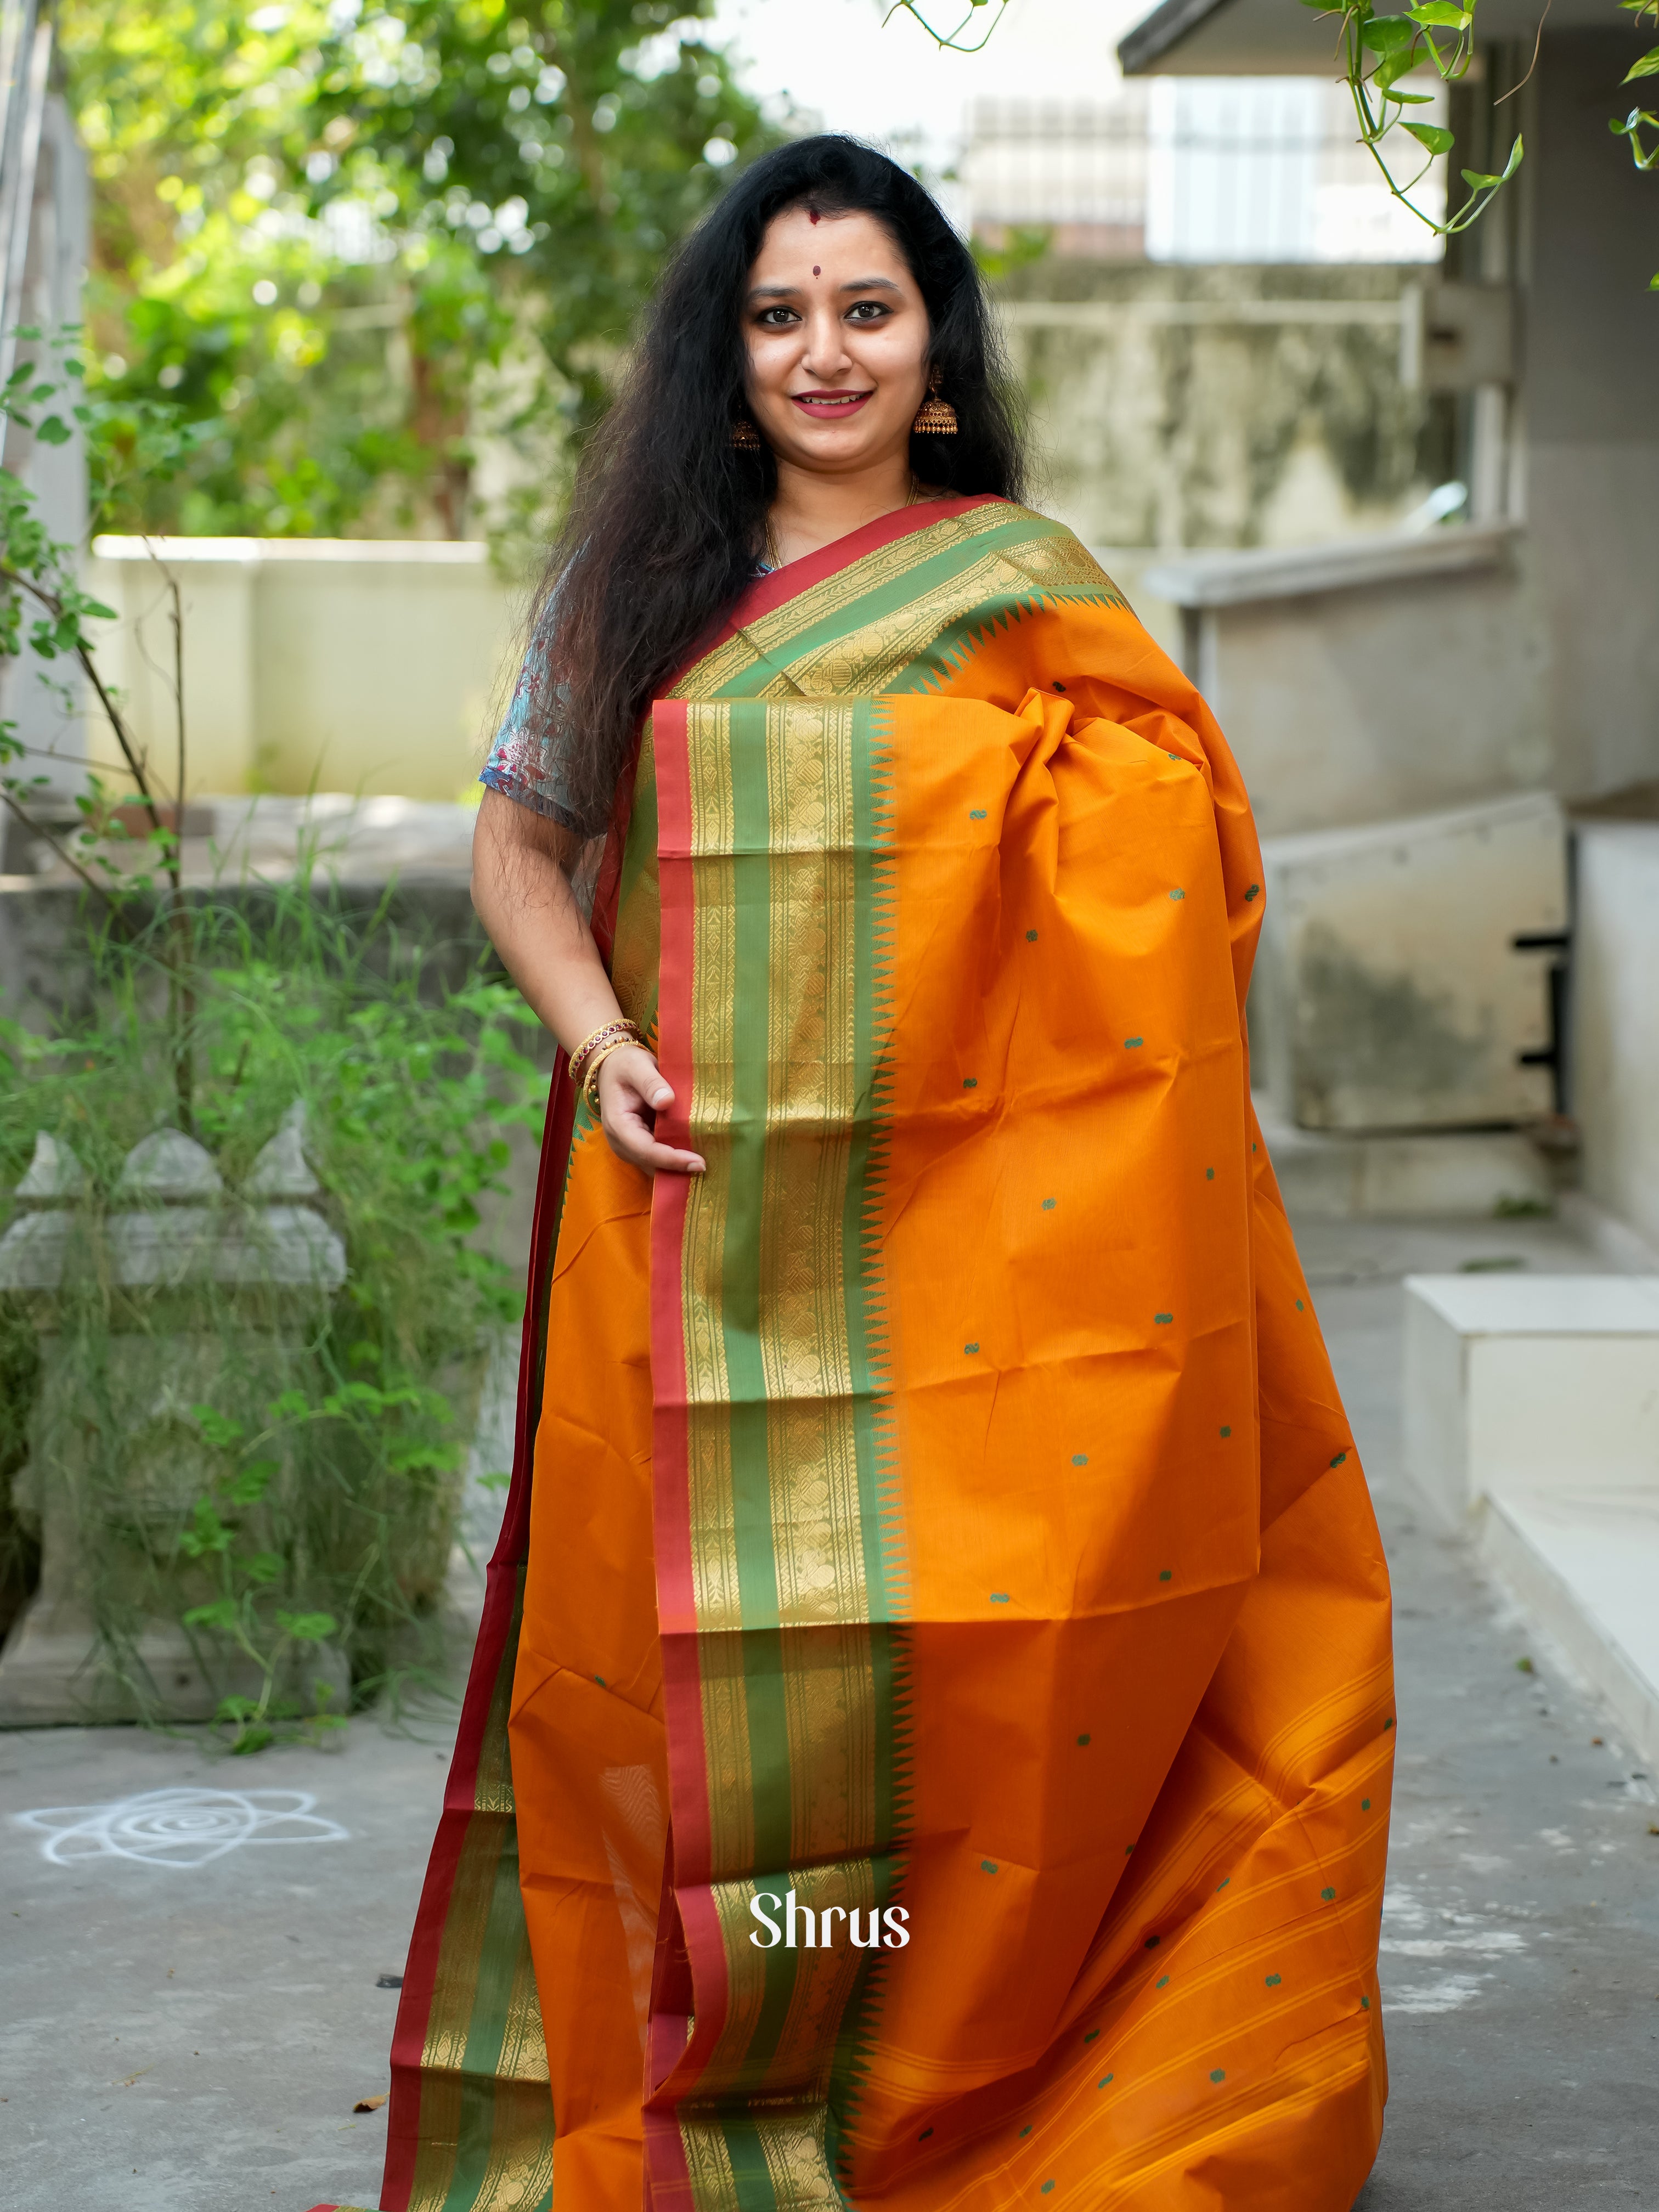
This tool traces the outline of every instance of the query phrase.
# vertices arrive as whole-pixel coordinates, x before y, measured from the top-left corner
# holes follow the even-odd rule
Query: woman
[[[1385,2079],[1375,1970],[1393,1735],[1387,1581],[1366,1492],[1250,1106],[1241,1012],[1261,907],[1259,856],[1239,776],[1206,709],[1071,533],[1019,505],[1022,460],[972,259],[918,185],[849,140],[790,144],[740,177],[667,275],[629,384],[592,453],[478,818],[474,896],[493,942],[562,1047],[538,1200],[515,1480],[401,2007],[385,2205],[786,2212],[799,2206],[1282,2208],[1347,2212],[1378,2142]],[[589,927],[572,889],[587,838],[605,830]]]

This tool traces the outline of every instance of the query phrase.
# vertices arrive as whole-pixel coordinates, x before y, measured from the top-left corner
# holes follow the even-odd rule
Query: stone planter
[[[202,1404],[264,1406],[276,1394],[296,1333],[315,1327],[347,1273],[343,1241],[314,1203],[320,1189],[304,1156],[298,1114],[291,1114],[234,1193],[204,1149],[177,1131],[158,1132],[129,1154],[110,1211],[92,1208],[75,1157],[43,1134],[16,1196],[19,1210],[0,1244],[0,1295],[25,1300],[40,1334],[41,1379],[30,1425],[29,1464],[14,1484],[18,1505],[40,1521],[40,1584],[0,1650],[0,1726],[137,1718],[208,1719],[226,1695],[257,1697],[265,1677],[252,1660],[181,1626],[183,1614],[213,1594],[204,1567],[179,1551],[178,1534],[221,1463],[192,1409]],[[325,1680],[342,1711],[350,1688],[344,1652],[315,1642],[294,1648],[284,1691]]]

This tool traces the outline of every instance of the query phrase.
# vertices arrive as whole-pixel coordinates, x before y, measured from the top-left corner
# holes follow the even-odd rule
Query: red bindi
[[[816,278],[821,275],[821,267],[815,264],[812,270],[812,273]]]

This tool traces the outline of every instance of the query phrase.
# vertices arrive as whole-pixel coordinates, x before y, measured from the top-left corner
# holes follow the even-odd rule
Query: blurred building
[[[1346,88],[1304,78],[1162,78],[1122,83],[1108,99],[981,99],[971,105],[960,174],[966,216],[976,235],[995,248],[1019,232],[1048,231],[1049,252],[1065,257],[1199,263],[1407,263],[1437,260],[1439,240],[1390,194],[1356,136]],[[1418,200],[1437,217],[1444,208],[1443,162],[1426,159]],[[1424,120],[1443,120],[1444,96],[1437,82]]]
[[[1252,1056],[1282,1183],[1304,1208],[1335,1212],[1569,1211],[1617,1276],[1541,1278],[1475,1295],[1461,1277],[1407,1281],[1406,1469],[1437,1513],[1474,1534],[1512,1589],[1593,1677],[1644,1753],[1659,1756],[1659,1645],[1652,1595],[1659,1565],[1659,648],[1653,520],[1659,509],[1659,187],[1607,127],[1634,104],[1622,81],[1648,40],[1612,0],[1482,0],[1474,62],[1449,102],[1455,172],[1500,173],[1518,132],[1527,150],[1517,177],[1420,277],[1402,321],[1401,383],[1449,414],[1455,474],[1468,498],[1430,529],[1192,553],[1152,565],[1144,585],[1180,615],[1179,653],[1228,730],[1264,823],[1264,936],[1249,1001]],[[1120,45],[1126,72],[1158,83],[1237,74],[1240,92],[1299,72],[1316,103],[1331,68],[1329,22],[1280,0],[1164,0]]]
[[[969,110],[967,141],[959,166],[963,216],[975,235],[994,249],[1006,247],[1012,233],[1041,229],[1049,232],[1048,250],[1063,256],[1134,260],[1145,258],[1148,187],[1147,88],[1133,85],[1113,100],[980,99]]]
[[[1649,283],[1659,263],[1659,180],[1639,173],[1607,122],[1629,99],[1620,81],[1640,48],[1611,0],[1560,0],[1540,30],[1534,0],[1486,0],[1476,64],[1449,103],[1454,168],[1499,169],[1517,131],[1529,149],[1516,177],[1479,223],[1449,240],[1440,264],[1413,272],[1416,289],[1399,323],[1401,384],[1441,408],[1451,425],[1451,477],[1468,487],[1467,505],[1410,546],[1379,550],[1369,580],[1352,562],[1320,561],[1311,536],[1299,568],[1242,549],[1220,566],[1166,568],[1160,580],[1187,612],[1188,648],[1246,750],[1269,742],[1288,760],[1297,658],[1310,663],[1304,694],[1324,702],[1302,735],[1310,756],[1328,750],[1335,702],[1351,733],[1348,793],[1326,782],[1310,820],[1315,784],[1300,774],[1285,793],[1284,828],[1310,828],[1542,787],[1574,803],[1603,799],[1659,776],[1659,625],[1653,618],[1652,515],[1659,505],[1659,304]],[[1129,74],[1208,83],[1224,67],[1260,83],[1301,69],[1321,99],[1330,67],[1328,25],[1275,0],[1168,0],[1121,44]],[[1401,728],[1399,700],[1413,698],[1417,742]],[[1341,624],[1352,639],[1334,667],[1329,642]]]
[[[958,176],[960,210],[982,249],[1005,264],[997,288],[1013,364],[1030,399],[1046,465],[1043,495],[1133,589],[1151,550],[1273,545],[1397,526],[1425,514],[1455,477],[1452,415],[1412,374],[1412,348],[1424,266],[1439,257],[1439,239],[1392,198],[1355,136],[1343,88],[1293,76],[1119,82],[1096,98],[981,98],[970,106]],[[1443,204],[1443,162],[1427,161],[1420,197],[1432,212]],[[1169,629],[1170,611],[1146,603],[1153,628]]]

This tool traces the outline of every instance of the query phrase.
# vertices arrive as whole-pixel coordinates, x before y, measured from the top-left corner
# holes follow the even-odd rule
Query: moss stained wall
[[[995,289],[1006,307],[1011,357],[1029,395],[1047,470],[1046,503],[1095,545],[1169,550],[1312,542],[1394,526],[1428,491],[1455,473],[1450,405],[1401,386],[1399,306],[1404,288],[1433,276],[1424,266],[1198,266],[1048,258],[1006,276]],[[1284,319],[1264,319],[1276,301],[1291,305]]]

